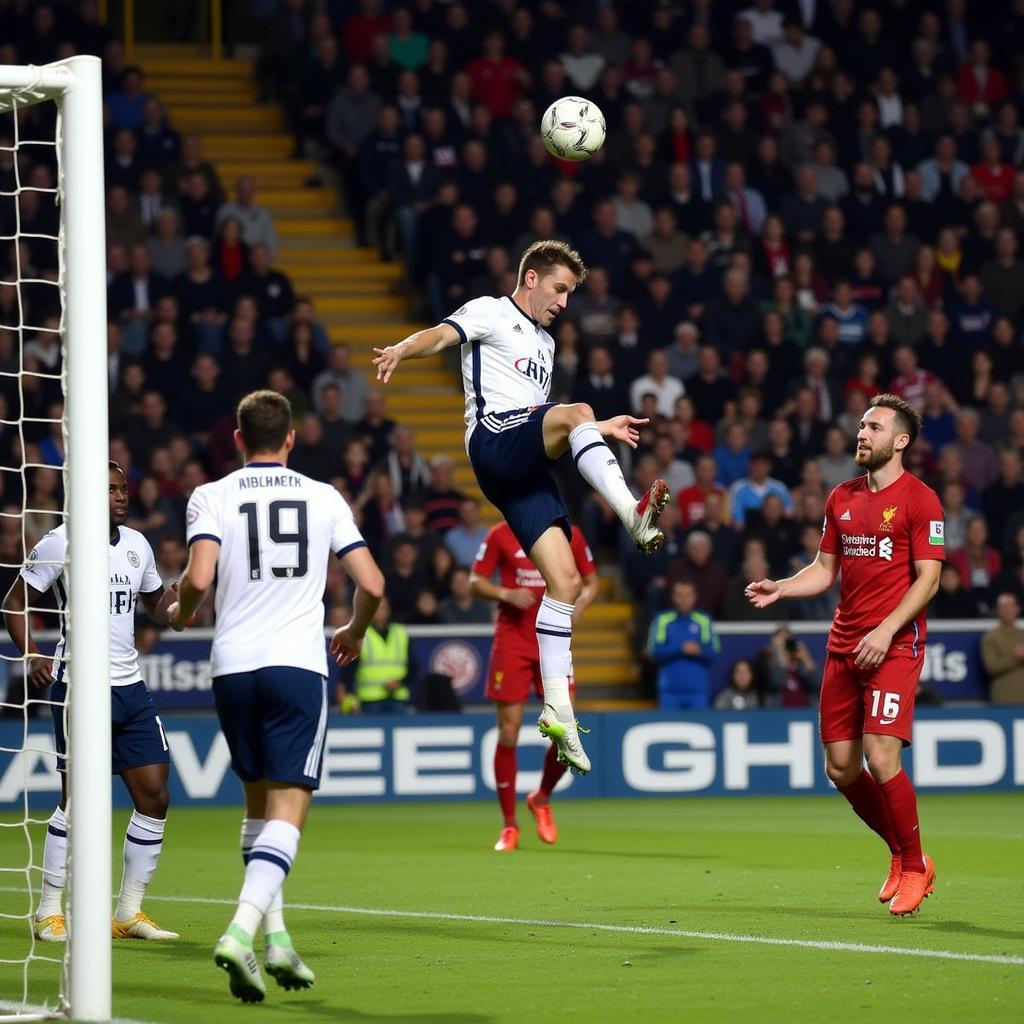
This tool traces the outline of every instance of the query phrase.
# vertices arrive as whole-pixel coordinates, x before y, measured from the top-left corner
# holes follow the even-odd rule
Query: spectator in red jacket
[[[1002,71],[990,65],[991,52],[988,43],[980,38],[971,42],[969,59],[958,69],[956,82],[959,95],[967,102],[976,108],[976,112],[984,114],[998,106],[1008,95],[1009,90],[1007,80]],[[988,109],[979,111],[980,106]]]
[[[529,77],[520,60],[504,54],[505,41],[501,31],[491,31],[485,36],[483,44],[483,55],[473,60],[469,65],[468,69],[472,85],[472,96],[474,100],[486,104],[495,119],[508,118],[525,85],[529,84]]]

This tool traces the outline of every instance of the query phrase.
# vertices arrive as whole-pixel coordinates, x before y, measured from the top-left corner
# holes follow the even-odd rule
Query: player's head
[[[237,428],[235,432],[235,443],[248,460],[261,455],[283,458],[294,445],[295,435],[292,426],[292,411],[289,400],[277,392],[266,390],[258,390],[248,394],[240,401],[237,411]]]
[[[108,463],[109,489],[109,501],[110,523],[112,529],[124,523],[128,515],[128,486],[126,476],[120,465],[111,459]]]
[[[579,253],[564,242],[552,240],[542,240],[532,244],[526,249],[520,262],[517,284],[517,295],[526,312],[543,327],[547,327],[565,307],[569,296],[586,277],[586,267]]]
[[[923,425],[921,415],[916,408],[900,396],[892,394],[882,394],[875,397],[862,418],[858,432],[855,460],[859,466],[871,472],[879,470],[893,459],[898,459],[902,462],[903,455],[915,442]]]

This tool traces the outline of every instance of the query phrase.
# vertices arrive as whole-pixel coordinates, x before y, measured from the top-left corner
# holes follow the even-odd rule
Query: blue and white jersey
[[[492,414],[531,409],[549,400],[554,354],[554,342],[551,336],[507,295],[501,298],[483,297],[472,300],[442,321],[457,330],[462,343],[462,367],[466,406],[466,447],[478,423],[495,433],[519,425],[506,419],[501,423],[491,418]]]
[[[112,686],[127,686],[142,681],[134,633],[136,601],[139,593],[152,593],[163,589],[152,549],[144,536],[135,530],[121,525],[109,546],[110,680]],[[29,555],[28,564],[21,569],[20,576],[36,591],[43,593],[52,588],[60,611],[67,611],[68,586],[65,562],[67,543],[66,527],[61,525],[41,538]],[[52,674],[58,682],[68,682],[68,673],[63,659],[68,655],[66,616],[61,616],[61,637],[55,652]]]
[[[340,557],[365,544],[345,499],[332,487],[273,462],[253,462],[219,480],[196,488],[189,500],[185,519],[188,545],[205,538],[220,544],[217,567],[216,618],[211,660],[213,677],[273,667],[295,667],[327,676],[323,597],[331,552]]]

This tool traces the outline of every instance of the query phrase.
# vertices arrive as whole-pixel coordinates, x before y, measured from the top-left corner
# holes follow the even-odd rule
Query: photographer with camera
[[[818,667],[806,646],[787,626],[781,626],[774,631],[770,643],[754,657],[755,672],[766,707],[802,708],[816,706],[819,686]]]

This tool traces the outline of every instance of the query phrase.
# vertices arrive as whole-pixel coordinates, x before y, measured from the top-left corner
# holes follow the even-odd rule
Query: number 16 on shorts
[[[870,717],[878,720],[880,725],[892,725],[899,716],[900,708],[900,694],[896,692],[886,692],[876,689],[871,689],[871,702]]]

